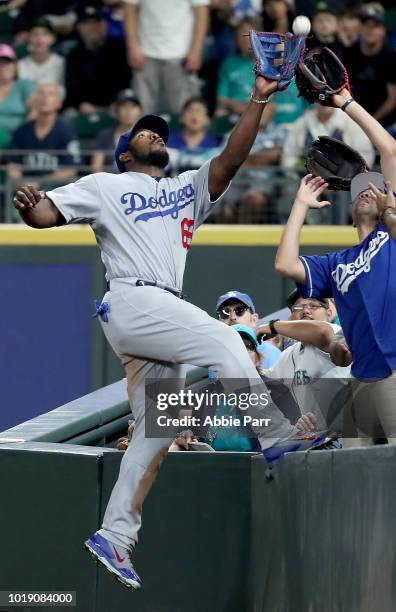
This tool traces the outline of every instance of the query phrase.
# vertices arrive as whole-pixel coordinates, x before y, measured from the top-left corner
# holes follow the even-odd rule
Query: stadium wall
[[[0,591],[76,591],[77,598],[76,612],[183,612],[374,612],[393,612],[396,608],[395,517],[396,501],[394,482],[396,446],[379,446],[371,448],[288,453],[271,472],[263,457],[246,453],[171,453],[166,459],[144,505],[143,525],[135,557],[136,566],[144,582],[144,589],[134,594],[120,585],[101,567],[97,567],[81,544],[100,524],[113,485],[118,473],[122,453],[103,448],[31,442],[0,445],[0,487],[4,493],[0,507],[0,521],[7,526],[2,535],[2,559],[0,563]]]

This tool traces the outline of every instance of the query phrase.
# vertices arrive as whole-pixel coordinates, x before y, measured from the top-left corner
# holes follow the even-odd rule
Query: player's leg
[[[110,303],[109,322],[102,325],[110,343],[118,354],[134,354],[149,360],[156,360],[210,367],[217,372],[218,376],[225,384],[229,383],[228,393],[235,381],[246,380],[250,385],[251,391],[257,394],[268,392],[257,371],[251,361],[240,337],[234,330],[215,319],[202,310],[190,303],[180,300],[168,292],[154,287],[132,287],[127,280],[112,282],[112,291],[103,298]],[[255,412],[262,421],[255,426],[263,449],[271,447],[275,443],[297,433],[295,429],[271,401],[269,406],[257,405]],[[265,424],[264,418],[271,418],[270,425]]]
[[[138,539],[138,532],[140,528],[142,504],[155,479],[161,464],[174,437],[153,438],[145,436],[145,420],[150,409],[149,401],[145,396],[145,378],[171,379],[172,391],[176,390],[177,384],[184,387],[184,366],[176,364],[169,365],[156,363],[151,363],[135,358],[128,358],[124,362],[128,383],[128,395],[135,419],[135,426],[130,444],[122,459],[118,478],[110,497],[103,521],[102,528],[91,537],[85,544],[89,551],[124,585],[136,589],[141,586],[141,581],[133,566],[132,551]]]
[[[133,85],[145,114],[151,114],[159,112],[158,103],[160,92],[160,85],[161,81],[160,72],[160,61],[152,58],[145,58],[145,62],[142,69],[134,72]]]
[[[137,542],[138,534],[141,524],[141,510],[142,504],[158,473],[161,463],[167,452],[173,438],[150,438],[145,436],[145,421],[148,415],[149,408],[145,394],[145,382],[146,378],[170,379],[179,381],[180,388],[184,383],[184,367],[177,364],[173,365],[157,364],[148,362],[132,357],[125,365],[128,383],[128,394],[132,411],[136,421],[130,445],[125,453],[121,463],[119,476],[111,495],[104,518],[101,533],[105,537],[116,544],[126,547],[134,546]]]

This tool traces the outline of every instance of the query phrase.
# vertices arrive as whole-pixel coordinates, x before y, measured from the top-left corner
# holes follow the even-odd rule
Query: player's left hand
[[[391,182],[389,181],[385,182],[387,193],[384,193],[377,188],[373,183],[369,183],[369,187],[375,199],[377,208],[379,215],[382,215],[386,209],[390,208],[394,208],[396,212],[396,204]]]
[[[269,79],[265,77],[261,76],[257,76],[255,83],[255,89],[253,95],[254,98],[261,97],[266,97],[268,96],[277,90],[277,81]]]

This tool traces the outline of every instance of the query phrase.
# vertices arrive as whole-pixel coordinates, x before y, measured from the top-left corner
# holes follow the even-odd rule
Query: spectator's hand
[[[296,196],[295,203],[298,205],[303,205],[310,209],[319,209],[330,206],[330,201],[319,201],[318,198],[328,186],[324,179],[317,177],[313,178],[310,173],[302,178],[299,189]]]
[[[340,93],[333,96],[333,100],[336,106],[340,108],[346,101],[352,97],[351,93],[347,89],[343,89]]]
[[[123,437],[119,439],[117,443],[117,450],[122,451],[126,451],[129,445],[129,441],[127,437]]]
[[[255,331],[258,342],[262,342],[261,341],[264,335],[265,336],[272,335],[268,324],[262,324],[255,328],[254,333]]]
[[[384,193],[377,188],[373,183],[369,183],[369,187],[373,194],[375,199],[379,215],[382,215],[386,209],[391,208],[396,211],[396,204],[391,182],[387,181],[385,184],[387,193]]]
[[[330,357],[332,361],[336,366],[343,367],[347,367],[352,363],[353,359],[352,353],[346,343],[345,338],[340,340],[335,340],[331,343],[329,351]]]
[[[45,191],[38,191],[38,186],[32,184],[20,186],[15,193],[13,200],[14,205],[17,210],[24,210],[32,208],[36,206],[39,201],[45,197]]]
[[[299,420],[297,421],[296,426],[300,431],[312,431],[312,432],[316,430],[317,423],[317,419],[314,413],[309,412],[301,416]]]
[[[131,68],[135,71],[139,71],[143,69],[145,62],[145,58],[139,47],[135,46],[128,50],[128,61]]]
[[[200,52],[190,51],[187,55],[184,60],[184,68],[187,73],[192,73],[196,72],[201,68],[202,64],[202,56]]]
[[[79,109],[80,113],[84,114],[88,114],[95,113],[97,110],[96,106],[88,102],[82,102],[79,107]]]
[[[191,430],[184,430],[177,436],[172,444],[169,449],[171,451],[184,451],[182,450],[189,451],[189,442],[196,442],[198,438],[196,438]]]

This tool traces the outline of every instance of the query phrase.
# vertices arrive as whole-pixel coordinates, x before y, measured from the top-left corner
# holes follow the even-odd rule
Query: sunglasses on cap
[[[237,317],[241,317],[246,311],[250,311],[251,312],[250,308],[244,305],[240,305],[233,308],[229,307],[226,307],[222,309],[219,309],[216,314],[218,319],[226,320],[230,318],[234,312]]]

